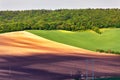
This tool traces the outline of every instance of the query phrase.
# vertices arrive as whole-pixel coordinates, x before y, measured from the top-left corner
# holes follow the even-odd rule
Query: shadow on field
[[[84,75],[86,70],[86,66],[88,67],[87,69],[90,75],[92,67],[90,60],[94,60],[94,71],[96,76],[100,76],[104,75],[109,76],[119,76],[120,74],[120,66],[119,61],[120,63],[120,57],[114,57],[110,58],[112,57],[101,58],[85,57],[85,55],[77,56],[64,56],[49,54],[43,54],[45,55],[40,54],[42,55],[25,56],[0,56],[0,80],[63,80],[71,77],[71,74],[75,75],[76,71],[78,70],[82,71],[82,72]],[[87,59],[89,62],[87,65],[85,62]]]

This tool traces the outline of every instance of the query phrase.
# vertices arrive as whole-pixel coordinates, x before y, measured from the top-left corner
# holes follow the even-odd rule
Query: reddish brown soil
[[[20,31],[22,32],[16,32],[0,34],[0,80],[45,80],[62,80],[72,77],[70,76],[71,74],[75,75],[75,74],[78,70],[82,72],[82,74],[85,74],[87,69],[90,77],[92,71],[94,71],[96,77],[97,76],[120,76],[120,56],[111,54],[99,53],[94,52],[75,47],[51,41],[24,31]]]

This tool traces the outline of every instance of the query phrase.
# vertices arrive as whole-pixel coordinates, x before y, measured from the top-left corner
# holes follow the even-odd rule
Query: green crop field
[[[99,34],[89,30],[88,31],[78,32],[67,31],[61,30],[50,30],[52,31],[44,30],[29,30],[27,31],[37,35],[51,40],[62,43],[74,46],[81,48],[87,49],[89,50],[96,51],[96,49],[109,50],[115,51],[119,51],[120,53],[120,29],[112,28],[114,29],[101,29],[102,33],[103,34]]]

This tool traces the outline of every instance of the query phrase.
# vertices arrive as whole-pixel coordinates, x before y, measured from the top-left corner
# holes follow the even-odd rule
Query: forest
[[[41,9],[43,10],[31,10],[13,11],[0,11],[0,31],[1,33],[6,32],[16,31],[27,30],[62,30],[75,31],[88,30],[92,30],[98,33],[101,33],[99,29],[102,28],[120,28],[120,9],[65,9],[51,10],[47,10]]]

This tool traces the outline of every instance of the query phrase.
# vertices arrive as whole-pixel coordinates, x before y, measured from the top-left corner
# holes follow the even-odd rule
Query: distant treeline
[[[0,11],[0,32],[18,31],[21,30],[32,30],[30,29],[39,30],[66,30],[73,31],[86,30],[90,29],[95,31],[99,33],[100,33],[99,28],[112,28],[110,27],[120,28],[120,9],[60,9],[56,10],[33,10],[15,11]]]

